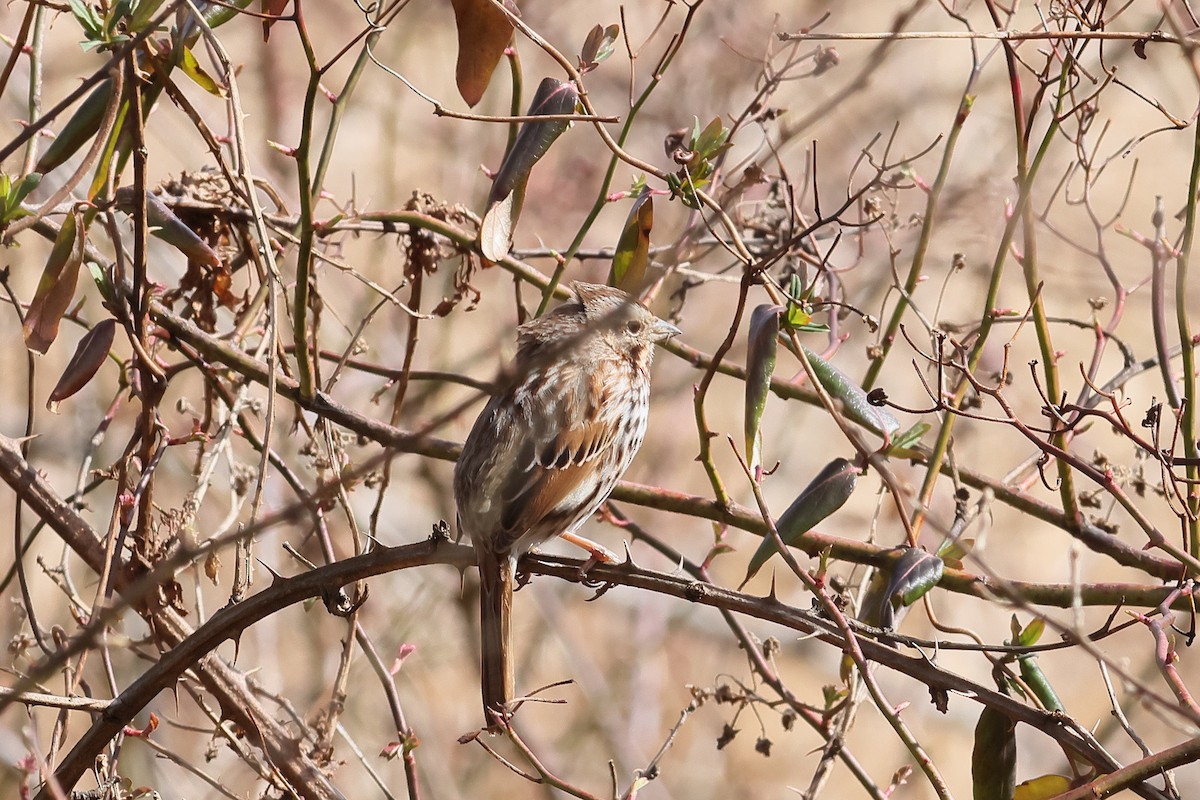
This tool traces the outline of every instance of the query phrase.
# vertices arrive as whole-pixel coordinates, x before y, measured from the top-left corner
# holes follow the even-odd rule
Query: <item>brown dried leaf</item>
[[[58,413],[58,404],[81,390],[94,376],[107,357],[115,337],[116,321],[110,318],[97,323],[80,341],[76,350],[49,397],[47,408],[52,413]]]
[[[23,332],[27,348],[44,355],[57,336],[60,322],[70,305],[76,289],[84,248],[84,230],[76,210],[67,216],[59,232],[24,321]]]
[[[274,16],[282,16],[284,10],[290,0],[262,0],[261,6],[263,14]],[[263,42],[268,41],[271,27],[278,20],[272,19],[263,19]]]
[[[209,553],[204,565],[204,571],[206,576],[211,582],[215,586],[219,585],[219,574],[221,563],[219,554],[214,550]]]
[[[456,81],[461,96],[468,106],[473,107],[479,102],[490,81],[493,71],[512,39],[514,27],[506,15],[488,0],[451,0],[455,14],[458,37],[458,56],[456,70]],[[505,5],[512,13],[517,11],[515,3],[505,0]]]
[[[523,194],[523,186],[519,191],[514,191],[489,207],[483,218],[480,233],[480,249],[485,258],[493,262],[501,261],[510,251],[515,218],[520,214],[520,199],[517,194]]]

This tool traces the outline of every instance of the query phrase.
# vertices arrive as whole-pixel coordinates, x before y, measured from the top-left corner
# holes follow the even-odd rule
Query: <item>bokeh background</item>
[[[782,43],[778,32],[887,32],[902,19],[909,32],[964,31],[942,3],[705,0],[694,14],[682,47],[633,125],[626,150],[664,169],[673,169],[662,142],[673,130],[740,114],[762,89],[764,69],[786,77],[767,101],[779,114],[739,130],[720,180],[727,189],[754,160],[771,179],[785,175],[809,221],[873,178],[870,159],[918,157],[866,194],[882,219],[863,228],[828,224],[816,238],[851,307],[886,319],[920,234],[927,195],[969,79],[974,103],[954,151],[918,294],[906,326],[927,353],[926,323],[960,333],[978,323],[1006,214],[1016,197],[1013,109],[1004,57],[995,41],[928,38]],[[1032,195],[1046,311],[1052,318],[1109,325],[1117,298],[1097,255],[1098,247],[1129,294],[1114,333],[1140,358],[1152,356],[1150,277],[1154,203],[1161,198],[1169,242],[1177,242],[1188,195],[1199,91],[1194,56],[1183,46],[1113,40],[1086,50],[1074,102],[1090,102],[1095,113],[1081,146],[1094,178],[1084,197],[1080,149],[1061,135],[1052,140]],[[620,588],[602,595],[542,577],[517,594],[518,681],[526,690],[570,677],[576,683],[551,692],[567,704],[531,705],[522,711],[528,743],[550,769],[599,796],[609,791],[610,761],[622,787],[654,757],[697,687],[758,684],[728,629],[714,610]],[[515,775],[459,736],[479,725],[474,577],[443,566],[376,577],[359,619],[385,657],[413,645],[395,680],[410,724],[421,740],[417,756],[426,798],[558,796]],[[401,208],[417,191],[480,215],[505,145],[507,126],[442,116],[392,74],[369,64],[345,113],[317,217]],[[645,798],[783,798],[807,787],[823,742],[802,724],[785,731],[777,708],[709,704],[685,721]],[[244,17],[217,30],[238,71],[252,173],[270,182],[295,214],[295,160],[308,72],[294,25],[278,23],[265,43],[259,20]],[[326,709],[347,626],[317,605],[283,610],[219,652],[292,707],[277,714],[313,721]],[[598,111],[624,118],[684,15],[680,4],[524,1],[522,18],[570,57],[593,26],[621,22],[638,56],[632,62],[623,45],[586,83]],[[589,125],[575,124],[534,170],[513,247],[545,275],[555,262],[538,254],[566,249],[596,198],[610,155]],[[1154,582],[1077,545],[1065,532],[994,502],[972,530],[980,544],[966,568],[1032,582]],[[423,323],[412,367],[490,379],[514,350],[517,316],[512,275],[495,266],[470,275],[480,302]],[[663,352],[656,363],[650,435],[627,480],[709,497],[692,410],[693,387],[704,373]],[[118,388],[113,363],[56,417],[40,408],[83,330],[71,322],[32,376],[37,434],[30,459],[65,495],[74,489],[87,443]],[[738,266],[717,247],[667,251],[657,265],[669,274],[654,308],[677,316],[687,345],[712,354],[732,322]],[[373,49],[377,60],[450,109],[466,110],[454,86],[456,36],[449,2],[414,0],[392,21]],[[777,514],[830,459],[854,453],[824,410],[771,397],[765,419],[766,499]],[[976,702],[955,695],[939,714],[922,684],[881,668],[879,681],[958,796],[968,796]],[[454,513],[450,463],[399,454],[375,535],[387,545],[418,541]],[[257,796],[257,779],[228,748],[210,743],[209,723],[186,695],[161,694],[150,708],[164,721],[153,738],[242,797]],[[1124,763],[1141,755],[1116,722],[1095,659],[1070,647],[1040,658],[1066,709]],[[1039,451],[1008,426],[964,419],[955,430],[955,461],[1058,504],[1031,466]],[[736,586],[759,539],[697,519],[626,505],[621,510],[697,562],[720,534],[732,549],[713,561],[714,580]],[[403,797],[402,766],[375,755],[395,737],[374,673],[356,656],[342,726],[382,780]],[[146,126],[150,184],[213,165],[188,115],[162,101]],[[838,684],[839,651],[786,630],[749,620],[754,636],[779,638],[778,669],[797,696],[820,707],[823,687]],[[904,540],[894,504],[872,473],[821,532],[891,546]],[[322,347],[341,353],[379,297],[348,273],[321,267]],[[754,504],[726,435],[741,441],[743,384],[719,375],[705,403],[717,466],[736,502]],[[103,61],[80,49],[78,28],[68,15],[49,13],[41,101],[50,107]],[[999,370],[1007,342],[1015,381],[1006,396],[1023,420],[1040,426],[1042,401],[1025,364],[1038,356],[1033,330],[1013,323],[997,326],[979,373]],[[337,235],[324,244],[343,264],[405,298],[404,251],[394,235]],[[432,381],[410,388],[398,425],[413,430],[475,396],[477,400],[438,433],[461,442],[483,398],[460,384]],[[168,798],[214,796],[205,782],[135,740],[121,750],[120,773]],[[882,786],[912,759],[868,700],[845,743]],[[54,712],[9,709],[0,728],[0,792],[13,796],[22,777],[14,765],[48,734]],[[942,623],[972,629],[990,643],[1007,639],[1012,607],[937,590],[931,600]],[[363,10],[348,0],[303,6],[319,61],[329,60],[367,26]],[[21,435],[29,405],[19,323],[7,312],[0,319],[7,336],[0,418],[6,436]],[[24,559],[42,624],[75,628],[62,592],[39,565],[58,565],[63,547],[44,531]],[[1117,681],[1117,698],[1147,747],[1159,751],[1197,733],[1180,718],[1141,702],[1136,685]],[[387,306],[366,327],[356,356],[396,370],[403,364],[410,317]],[[804,340],[851,376],[863,376],[876,335],[850,314],[838,322],[839,343],[813,333]],[[933,375],[910,345],[900,341],[878,381],[897,403],[918,410],[932,405],[917,374]],[[1137,625],[1096,645],[1105,655],[1164,696],[1149,634]],[[201,539],[229,523],[235,475],[258,458],[239,441],[198,513]],[[1074,438],[1074,452],[1108,459],[1123,478],[1143,468],[1151,485],[1161,481],[1126,441],[1098,423]],[[1095,330],[1057,322],[1052,328],[1066,393],[1073,400],[1083,388],[1078,366],[1092,359]],[[350,369],[332,391],[338,400],[386,421],[393,402],[384,379]],[[311,530],[297,524],[258,537],[254,556],[284,575],[304,569],[281,548],[285,542],[319,561]],[[159,469],[156,502],[164,512],[179,507],[194,484],[197,451],[173,448]],[[311,484],[330,473],[280,405],[275,448]],[[1160,2],[1137,1],[1092,7],[1112,31],[1170,30]],[[17,298],[31,298],[50,245],[26,238],[3,254]],[[1067,770],[1061,750],[1036,731],[1019,728],[1018,779]],[[231,553],[213,585],[197,571],[180,576],[199,619],[228,602]],[[346,740],[336,739],[336,783],[348,797],[382,796]],[[164,421],[178,434],[189,429],[202,394],[195,378],[175,381],[163,405]],[[812,600],[786,568],[767,568],[746,589],[806,608]],[[671,245],[698,223],[691,210],[659,197],[652,243]],[[28,117],[28,61],[20,59],[0,105],[10,132]],[[615,245],[630,202],[620,199],[606,208],[583,242],[585,254]],[[1120,394],[1135,422],[1164,390],[1156,368],[1125,383]],[[953,517],[953,485],[941,481],[921,542],[934,550]],[[219,136],[230,132],[227,102],[180,81],[201,116]],[[990,664],[975,653],[927,653],[938,665],[990,686]],[[153,240],[149,278],[170,287],[184,274],[183,256]],[[1023,312],[1029,301],[1016,253],[1009,256],[997,306]],[[522,39],[517,43],[527,88],[561,71],[546,54]],[[427,281],[424,312],[450,293],[460,259],[447,259]],[[509,80],[503,63],[475,114],[508,114]],[[1028,31],[1072,4],[1025,3],[1008,28]],[[1076,631],[1096,630],[1112,607],[1044,613]],[[124,686],[146,667],[134,646],[112,647],[113,672]],[[1179,526],[1166,501],[1151,490],[1139,502],[1160,529],[1177,538]],[[1144,535],[1103,495],[1096,513],[1136,547]],[[765,213],[766,188],[755,185],[729,208],[739,221]],[[266,474],[264,510],[282,509],[297,499],[278,475]],[[868,796],[841,766],[835,766],[824,797]],[[567,278],[603,281],[610,263],[601,256],[568,265]],[[105,528],[114,492],[103,485],[87,500],[93,525]],[[365,528],[377,495],[361,484],[349,495],[354,518]],[[29,626],[15,601],[0,626],[5,641],[19,641]],[[953,4],[977,31],[994,30],[983,2]],[[327,524],[343,556],[353,552],[346,516],[329,512]],[[97,469],[121,459],[124,440],[113,434],[95,450]],[[582,532],[620,551],[623,531],[597,521]],[[79,319],[103,318],[95,287],[81,285]],[[26,8],[16,2],[0,9],[0,32],[13,37]],[[356,49],[323,76],[323,87],[339,92]],[[1166,291],[1196,309],[1196,286],[1177,286],[1172,260]],[[1030,64],[1041,64],[1051,41],[1031,40],[1016,50]],[[921,608],[901,628],[914,636],[937,636]],[[891,467],[912,492],[925,469],[898,460]],[[147,632],[137,615],[125,613],[121,641],[136,642]],[[1109,346],[1098,371],[1103,382],[1122,369],[1120,352]],[[935,797],[916,772],[894,797]],[[635,543],[637,562],[669,573],[675,566]],[[1182,795],[1200,790],[1200,767],[1176,772]],[[27,668],[32,651],[13,646],[6,681]],[[82,594],[92,597],[96,578],[67,557]],[[1177,640],[1185,682],[1200,679],[1182,636]],[[639,173],[618,163],[611,191],[626,190]],[[115,416],[113,431],[131,428],[136,408],[127,402]],[[348,438],[351,465],[380,451]],[[1027,112],[1040,87],[1026,70],[1023,101]],[[13,493],[0,491],[0,519],[12,520]],[[0,537],[0,564],[13,563],[12,535]],[[799,363],[781,352],[778,375],[799,374]],[[716,741],[728,723],[741,733],[719,752]],[[863,568],[839,564],[834,571],[852,585]],[[1050,115],[1044,108],[1029,135],[1039,143]],[[323,136],[330,105],[321,99],[315,131]],[[288,281],[295,273],[293,247],[280,257]],[[936,415],[896,413],[905,428]],[[106,683],[95,660],[91,684],[102,698]],[[727,358],[745,359],[744,329]],[[252,590],[268,585],[270,575],[259,567]],[[536,306],[536,292],[520,290],[527,311]],[[760,737],[772,741],[769,757],[754,748]],[[1186,20],[1186,2],[1169,11]]]

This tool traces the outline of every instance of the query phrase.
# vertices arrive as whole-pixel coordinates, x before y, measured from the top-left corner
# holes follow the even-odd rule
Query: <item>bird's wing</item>
[[[528,430],[519,442],[520,452],[502,489],[501,538],[508,547],[532,531],[537,539],[547,539],[571,527],[599,503],[605,482],[598,473],[602,455],[611,448],[619,433],[622,422],[619,416],[610,412],[611,406],[600,402],[599,391],[591,376],[586,376],[567,392],[550,398],[543,392],[533,396],[525,414],[518,415]]]

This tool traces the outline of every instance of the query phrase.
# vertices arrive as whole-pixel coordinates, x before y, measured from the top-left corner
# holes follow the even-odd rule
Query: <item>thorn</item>
[[[771,576],[770,590],[765,598],[772,602],[779,602],[776,593],[776,573],[773,569]]]
[[[274,569],[260,558],[256,557],[256,561],[260,564],[260,566],[270,574],[272,578],[272,587],[283,581],[287,580],[287,578],[274,570]]]

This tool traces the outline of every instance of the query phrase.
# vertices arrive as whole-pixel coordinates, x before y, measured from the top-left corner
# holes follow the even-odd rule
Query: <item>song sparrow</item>
[[[519,327],[517,356],[468,436],[454,474],[459,531],[469,536],[476,552],[480,576],[482,692],[486,727],[495,724],[493,713],[505,714],[514,691],[510,621],[515,565],[520,556],[556,535],[573,532],[599,507],[634,458],[646,431],[653,345],[681,332],[674,326],[659,319],[620,290],[601,285],[573,283],[576,300]]]

